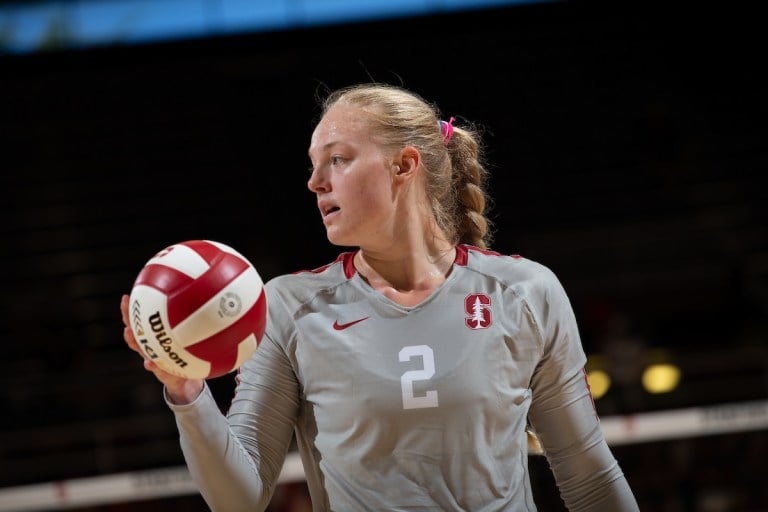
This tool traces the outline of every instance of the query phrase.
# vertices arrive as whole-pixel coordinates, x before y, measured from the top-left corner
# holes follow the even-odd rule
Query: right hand
[[[204,380],[200,379],[188,379],[177,376],[162,370],[159,366],[146,356],[139,346],[133,333],[129,323],[129,296],[124,294],[121,299],[120,307],[122,320],[124,324],[123,337],[129,348],[141,355],[144,360],[144,368],[148,371],[154,374],[157,379],[165,386],[167,395],[173,403],[180,405],[190,403],[195,400],[203,390],[204,384]]]

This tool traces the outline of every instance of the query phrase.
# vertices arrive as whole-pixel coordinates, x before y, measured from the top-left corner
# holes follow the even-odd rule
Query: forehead
[[[310,143],[309,152],[315,152],[336,143],[351,143],[368,138],[369,133],[368,114],[360,108],[339,105],[331,107],[322,118],[313,132]]]

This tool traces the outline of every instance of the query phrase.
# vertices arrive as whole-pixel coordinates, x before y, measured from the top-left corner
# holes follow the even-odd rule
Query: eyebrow
[[[335,145],[341,144],[345,144],[343,142],[338,140],[334,140],[325,144],[317,150],[321,152],[326,151],[331,147]],[[308,150],[308,155],[311,160],[311,150]]]

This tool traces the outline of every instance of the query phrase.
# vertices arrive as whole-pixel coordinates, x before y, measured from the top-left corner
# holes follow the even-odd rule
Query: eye
[[[332,166],[336,166],[340,165],[344,163],[344,159],[340,156],[338,155],[334,155],[330,157],[330,162]]]

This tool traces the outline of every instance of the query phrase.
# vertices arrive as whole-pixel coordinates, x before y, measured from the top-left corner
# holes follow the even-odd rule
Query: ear
[[[417,173],[417,171],[421,164],[421,157],[419,152],[415,147],[407,146],[401,150],[394,163],[395,171],[394,177],[404,181],[412,179]]]

